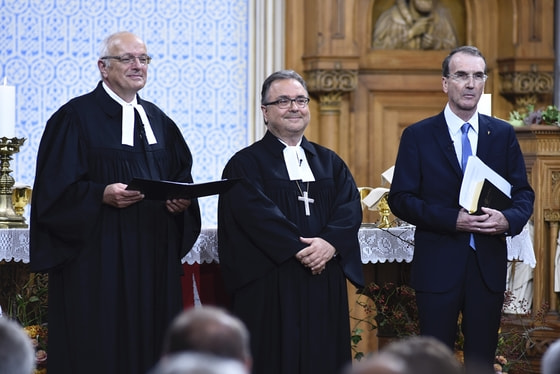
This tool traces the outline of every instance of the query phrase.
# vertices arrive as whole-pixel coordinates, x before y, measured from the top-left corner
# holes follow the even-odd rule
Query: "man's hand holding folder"
[[[134,178],[128,183],[127,190],[136,190],[145,195],[145,199],[154,200],[168,200],[181,198],[184,199],[189,199],[218,194],[225,192],[240,180],[238,179],[227,179],[201,183],[188,183],[168,181],[162,181]]]

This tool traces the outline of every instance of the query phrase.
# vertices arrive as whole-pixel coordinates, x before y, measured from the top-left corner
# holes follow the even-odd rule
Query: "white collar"
[[[147,116],[143,107],[139,104],[138,104],[136,96],[134,98],[131,102],[127,102],[120,97],[113,91],[110,88],[105,82],[101,82],[103,87],[109,96],[122,106],[123,110],[122,119],[122,144],[133,146],[134,144],[134,109],[138,110],[145,131],[147,140],[149,144],[156,144],[157,142]]]
[[[476,134],[478,134],[479,128],[479,122],[478,109],[468,121],[464,121],[455,114],[450,108],[448,102],[445,108],[444,113],[445,119],[447,123],[451,134],[455,134],[460,132],[461,126],[465,123],[469,123]]]
[[[311,170],[304,150],[301,146],[301,139],[296,146],[290,146],[280,139],[277,139],[286,146],[283,151],[284,161],[291,181],[292,180],[301,180],[302,182],[306,182],[315,181],[314,175]]]

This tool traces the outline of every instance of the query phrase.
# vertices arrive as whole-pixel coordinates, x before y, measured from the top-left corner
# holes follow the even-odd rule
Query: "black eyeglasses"
[[[135,56],[131,54],[124,54],[126,55],[118,56],[105,56],[100,58],[103,59],[114,59],[124,64],[133,64],[138,58],[139,63],[142,65],[146,65],[150,63],[152,58],[150,56],[146,55]]]
[[[454,80],[456,81],[465,82],[469,81],[471,77],[473,78],[476,83],[481,83],[486,81],[487,77],[487,75],[482,72],[472,73],[474,74],[469,74],[465,72],[460,71],[453,74],[449,74],[448,77],[450,77]]]
[[[283,97],[275,101],[262,104],[265,106],[272,105],[276,105],[281,109],[286,109],[290,107],[292,103],[295,103],[297,107],[301,108],[305,108],[308,104],[310,100],[309,98],[305,97],[297,97],[294,99]]]

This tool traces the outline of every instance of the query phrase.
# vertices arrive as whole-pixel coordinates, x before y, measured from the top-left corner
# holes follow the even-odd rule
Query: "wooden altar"
[[[556,256],[560,217],[560,127],[541,125],[532,125],[515,128],[525,158],[529,180],[535,192],[535,200],[533,217],[534,227],[534,247],[537,265],[534,271],[534,285],[533,312],[542,305],[547,303],[549,311],[546,317],[546,324],[552,329],[533,337],[534,344],[529,351],[532,357],[532,367],[535,373],[539,373],[539,359],[551,343],[560,337],[560,321],[558,293],[554,291],[555,275],[559,270],[556,265]]]

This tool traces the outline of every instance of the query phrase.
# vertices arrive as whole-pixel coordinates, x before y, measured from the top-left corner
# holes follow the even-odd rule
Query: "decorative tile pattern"
[[[63,104],[71,98],[92,91],[100,77],[96,64],[100,42],[108,35],[119,30],[129,30],[141,36],[147,44],[149,53],[153,58],[146,87],[139,93],[142,97],[159,105],[180,127],[194,154],[193,177],[200,182],[220,178],[223,167],[233,153],[249,143],[248,114],[250,110],[248,97],[249,21],[249,0],[107,0],[91,1],[69,0],[5,0],[0,3],[0,80],[7,76],[8,84],[16,86],[16,136],[28,139],[11,163],[12,175],[19,183],[33,184],[37,150],[46,121]],[[207,197],[200,200],[203,213],[203,225],[216,225],[217,197]]]

